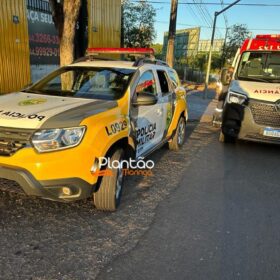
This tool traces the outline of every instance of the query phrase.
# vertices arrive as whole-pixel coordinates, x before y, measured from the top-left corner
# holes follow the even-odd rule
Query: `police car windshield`
[[[124,94],[128,86],[130,79],[135,71],[131,69],[107,68],[81,67],[64,67],[52,73],[25,91],[37,94],[42,94],[56,96],[66,96],[80,98],[92,99],[115,100],[121,98]]]
[[[237,78],[240,80],[246,80],[262,82],[270,82],[280,83],[280,52],[244,52],[241,58],[237,72]]]

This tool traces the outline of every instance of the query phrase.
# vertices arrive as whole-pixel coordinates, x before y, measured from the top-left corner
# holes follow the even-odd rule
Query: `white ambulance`
[[[221,124],[220,142],[235,142],[236,139],[241,139],[262,142],[275,143],[280,144],[280,35],[259,35],[252,39],[247,39],[239,50],[233,63],[233,71],[231,75],[226,68],[222,72],[222,82],[226,89],[226,93],[222,107],[217,107],[214,116],[214,124]]]

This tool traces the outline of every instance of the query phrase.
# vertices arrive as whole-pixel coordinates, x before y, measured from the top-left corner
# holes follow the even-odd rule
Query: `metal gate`
[[[24,0],[0,0],[0,93],[5,93],[19,90],[26,84],[30,83],[30,74],[29,51],[28,31],[26,13],[26,4]]]

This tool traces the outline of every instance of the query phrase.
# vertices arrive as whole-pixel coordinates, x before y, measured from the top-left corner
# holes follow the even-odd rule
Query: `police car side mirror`
[[[231,77],[229,71],[229,69],[227,68],[223,68],[221,72],[221,82],[223,86],[227,86],[229,85],[231,81]]]
[[[157,98],[154,94],[150,93],[140,93],[137,95],[135,95],[135,97],[133,101],[132,100],[132,105],[135,106],[147,106],[154,105],[156,104],[158,99]]]

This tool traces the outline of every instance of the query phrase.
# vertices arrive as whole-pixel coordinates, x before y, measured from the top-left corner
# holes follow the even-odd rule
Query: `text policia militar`
[[[35,114],[28,114],[30,115],[19,113],[20,112],[8,111],[0,110],[0,114],[3,116],[4,116],[20,119],[25,119],[23,118],[32,119],[30,120],[35,119],[39,119],[37,120],[41,121],[46,118],[44,117],[46,116]]]

